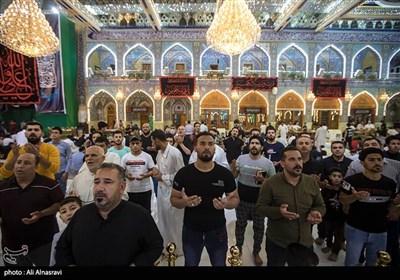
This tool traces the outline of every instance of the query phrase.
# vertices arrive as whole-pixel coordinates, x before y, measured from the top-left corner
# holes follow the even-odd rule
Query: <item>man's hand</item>
[[[35,223],[41,218],[41,213],[40,211],[36,211],[31,213],[30,212],[31,218],[24,218],[23,217],[22,222],[27,225]]]
[[[300,215],[294,212],[291,212],[287,210],[288,206],[288,204],[281,204],[280,209],[280,211],[283,217],[289,220],[299,219]]]
[[[308,216],[306,220],[312,224],[318,224],[322,222],[322,216],[320,212],[318,211],[311,211]]]

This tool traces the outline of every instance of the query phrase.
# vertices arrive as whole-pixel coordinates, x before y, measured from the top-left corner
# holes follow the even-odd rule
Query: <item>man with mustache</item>
[[[200,262],[202,251],[206,247],[212,266],[225,266],[228,247],[228,239],[224,209],[231,209],[236,208],[239,203],[239,199],[234,178],[231,172],[212,160],[215,152],[215,145],[213,135],[206,131],[198,133],[195,148],[198,156],[195,162],[186,166],[179,170],[175,176],[170,200],[173,207],[184,209],[184,217],[182,233],[183,252],[185,260],[185,266],[198,266]]]
[[[320,190],[318,183],[310,176],[302,173],[303,164],[302,155],[295,147],[289,146],[282,151],[281,164],[283,171],[265,180],[261,187],[258,199],[256,205],[256,213],[261,216],[267,217],[268,221],[266,235],[266,251],[268,259],[267,266],[284,266],[287,261],[287,251],[288,245],[294,242],[299,243],[313,250],[313,238],[309,225],[318,224],[322,221],[322,216],[326,213],[326,208]]]
[[[374,266],[377,260],[377,251],[386,249],[387,235],[388,226],[387,217],[391,216],[395,216],[399,217],[399,208],[400,198],[396,196],[396,182],[382,174],[384,163],[384,154],[382,150],[378,148],[371,147],[362,150],[359,155],[359,159],[364,168],[363,172],[346,177],[341,189],[339,197],[340,201],[345,204],[350,204],[347,222],[345,226],[345,235],[347,246],[345,262],[345,266],[359,266],[359,258],[365,243],[366,251],[366,266]]]
[[[253,229],[254,233],[253,237],[254,241],[252,254],[254,258],[254,262],[256,266],[260,266],[264,263],[259,255],[264,235],[264,216],[260,216],[255,213],[256,204],[258,197],[261,185],[267,177],[275,175],[275,168],[272,162],[262,155],[263,146],[261,137],[257,135],[254,135],[249,138],[249,153],[239,156],[236,162],[236,168],[232,171],[234,176],[238,178],[238,191],[240,199],[240,203],[236,209],[236,217],[237,217],[235,229],[236,244],[240,250],[241,254],[244,241],[245,233],[248,219],[253,220]],[[264,172],[265,176],[261,173]]]
[[[13,175],[13,169],[16,162],[20,154],[30,153],[38,157],[39,161],[37,165],[35,171],[39,174],[50,178],[55,180],[55,173],[57,173],[60,168],[60,155],[58,150],[56,146],[47,143],[43,143],[41,138],[43,134],[43,127],[40,123],[35,121],[32,121],[27,123],[25,134],[29,142],[23,146],[15,145],[8,155],[6,160],[4,164],[0,169],[0,178],[6,179]]]
[[[94,203],[86,205],[76,212],[61,236],[56,248],[56,266],[76,265],[81,266],[152,266],[160,258],[163,248],[163,239],[149,211],[137,204],[121,200],[125,189],[125,172],[122,167],[113,163],[103,163],[98,169],[95,176],[93,189]]]
[[[24,153],[19,155],[14,165],[14,177],[8,180],[4,181],[0,184],[0,224],[2,228],[2,248],[14,251],[20,250],[23,245],[27,246],[30,254],[36,249],[40,250],[37,257],[45,259],[48,265],[50,251],[50,247],[44,249],[44,246],[51,243],[53,236],[58,230],[58,226],[55,215],[60,207],[59,202],[63,199],[64,195],[58,183],[53,179],[34,173],[39,160],[37,156],[31,153]],[[45,265],[44,262],[36,265]],[[6,261],[4,265],[10,265]],[[38,248],[43,247],[43,250]]]

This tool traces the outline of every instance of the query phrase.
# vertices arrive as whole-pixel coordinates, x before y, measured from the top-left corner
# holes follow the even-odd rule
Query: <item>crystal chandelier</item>
[[[0,17],[0,43],[13,50],[26,56],[33,57],[40,57],[52,54],[59,50],[60,46],[59,41],[49,24],[44,15],[39,8],[35,0],[14,0],[5,11],[2,17]]]
[[[260,40],[261,30],[255,18],[249,9],[245,1],[246,0],[225,0],[216,14],[206,36],[207,42],[212,48],[221,53],[229,55],[236,55],[241,53],[254,45]]]

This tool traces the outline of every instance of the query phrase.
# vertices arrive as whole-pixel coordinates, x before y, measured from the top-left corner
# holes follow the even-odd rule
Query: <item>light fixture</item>
[[[382,103],[386,103],[389,99],[389,96],[388,95],[385,91],[381,93],[379,97],[379,99]]]
[[[158,88],[155,92],[154,97],[155,100],[160,100],[162,97]]]
[[[206,35],[207,43],[214,49],[219,52],[230,56],[239,54],[253,46],[259,41],[261,34],[261,29],[252,13],[244,0],[225,0],[215,15],[214,19]]]
[[[117,92],[116,97],[117,101],[121,101],[125,99],[125,96],[123,87],[119,87]]]
[[[348,90],[345,95],[344,100],[347,102],[351,101],[352,97],[353,98],[350,92]]]
[[[277,87],[273,87],[272,90],[272,94],[276,95],[278,91],[278,88]]]
[[[192,97],[194,100],[199,100],[200,99],[200,95],[197,89],[194,91],[194,93]]]
[[[231,90],[231,99],[234,100],[238,100],[240,97],[237,90],[233,90],[232,92]]]
[[[314,101],[316,97],[313,92],[309,91],[309,92],[306,97],[306,100],[310,102],[313,102]]]
[[[0,43],[17,52],[29,57],[40,57],[52,54],[59,50],[60,46],[59,40],[56,36],[44,15],[39,8],[35,0],[14,0],[5,11],[2,17],[0,17]]]

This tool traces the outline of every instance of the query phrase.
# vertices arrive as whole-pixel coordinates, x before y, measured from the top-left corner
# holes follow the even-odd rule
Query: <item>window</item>
[[[245,67],[249,70],[253,70],[254,68],[253,69],[254,65],[250,63],[246,63],[242,65],[244,66],[242,67]]]
[[[149,63],[142,63],[142,71],[146,71],[150,72],[151,70],[151,64]]]
[[[180,72],[184,72],[186,69],[186,67],[185,63],[176,63],[175,66],[175,71]]]
[[[219,69],[219,65],[217,64],[210,64],[210,70],[218,70]]]

